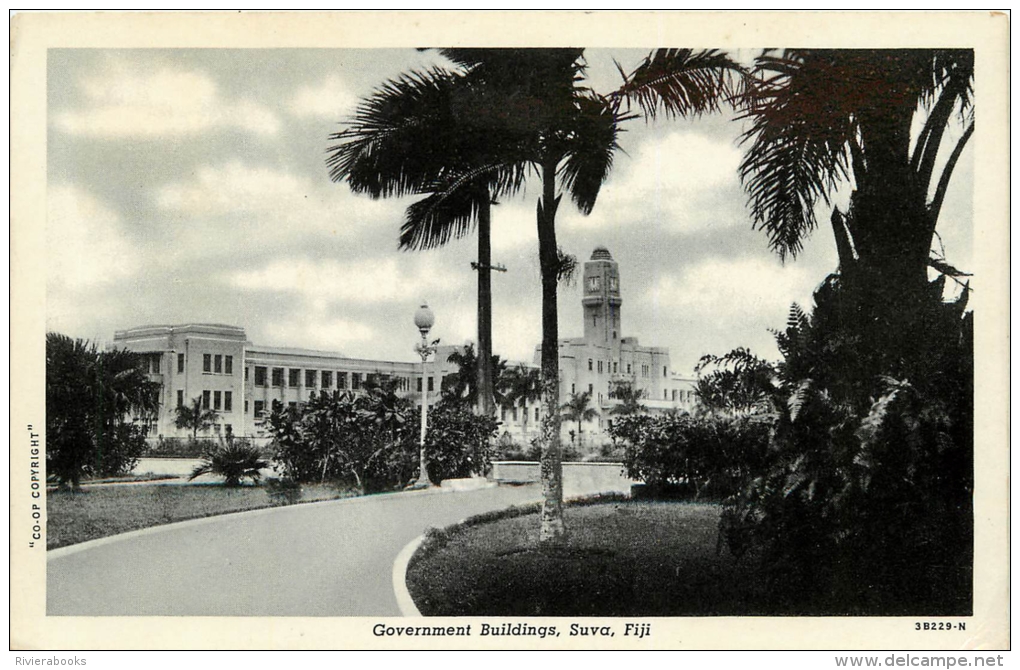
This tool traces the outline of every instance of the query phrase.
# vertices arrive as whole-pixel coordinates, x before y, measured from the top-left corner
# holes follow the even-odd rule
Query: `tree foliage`
[[[196,440],[199,431],[205,432],[219,417],[214,410],[202,407],[202,397],[196,397],[188,404],[182,405],[176,408],[175,427],[192,431],[192,440]]]
[[[318,481],[349,481],[363,491],[388,490],[404,486],[417,472],[419,447],[417,425],[413,420],[414,408],[411,402],[388,391],[378,389],[367,394],[338,391],[316,395],[300,408],[288,408],[276,403],[269,418],[277,466],[286,478],[301,482]],[[461,402],[439,402],[429,413],[426,449],[430,478],[437,483],[447,478],[466,476],[487,470],[490,457],[488,442],[496,430],[496,421],[491,417],[476,416]]]
[[[236,439],[231,436],[223,444],[215,446],[208,451],[199,465],[195,467],[189,477],[190,481],[207,474],[215,475],[224,477],[224,485],[228,487],[239,487],[243,479],[250,479],[256,483],[261,479],[261,470],[269,467],[269,462],[262,458],[260,451],[246,440],[242,439]]]
[[[145,449],[144,430],[130,420],[132,414],[147,418],[158,409],[158,384],[148,380],[140,356],[125,350],[100,351],[94,343],[49,332],[46,337],[46,404],[47,470],[61,485],[77,487],[84,476],[119,474],[130,470]]]

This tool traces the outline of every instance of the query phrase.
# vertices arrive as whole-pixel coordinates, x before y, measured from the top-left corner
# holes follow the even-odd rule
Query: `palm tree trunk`
[[[482,416],[492,416],[494,412],[493,400],[492,349],[491,297],[491,200],[487,193],[481,200],[478,213],[478,300],[477,311],[478,343],[478,355],[476,368],[477,382],[477,413]]]
[[[542,166],[543,194],[538,204],[538,231],[540,264],[542,284],[542,339],[541,354],[542,390],[545,413],[542,423],[542,443],[541,474],[543,497],[541,520],[540,543],[546,545],[562,542],[566,535],[563,514],[562,460],[560,438],[560,414],[559,391],[557,297],[559,260],[555,229],[555,213],[559,202],[555,194],[556,161],[548,161]]]

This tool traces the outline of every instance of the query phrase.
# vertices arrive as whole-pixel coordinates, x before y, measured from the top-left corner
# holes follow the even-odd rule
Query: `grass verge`
[[[737,561],[727,552],[716,553],[719,506],[680,502],[617,502],[568,506],[564,513],[570,534],[566,543],[553,549],[539,549],[537,509],[528,507],[512,510],[501,519],[498,513],[431,534],[411,562],[407,576],[408,588],[419,610],[427,616],[717,616],[777,614],[750,560]]]
[[[94,487],[74,492],[50,490],[47,494],[47,548],[51,549],[139,529],[191,519],[298,503],[336,499],[354,496],[353,491],[328,485],[304,485],[299,494],[281,495],[263,487],[249,486],[230,488],[215,484],[175,485],[141,485]]]

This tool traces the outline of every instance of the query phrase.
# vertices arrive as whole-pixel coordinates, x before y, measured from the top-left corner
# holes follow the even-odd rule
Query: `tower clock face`
[[[588,292],[595,292],[599,291],[600,287],[600,278],[596,276],[588,277]]]

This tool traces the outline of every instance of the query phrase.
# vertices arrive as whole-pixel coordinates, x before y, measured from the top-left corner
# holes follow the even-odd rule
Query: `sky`
[[[412,361],[418,335],[412,315],[424,299],[437,317],[432,335],[448,345],[476,340],[476,277],[470,266],[477,249],[474,235],[428,252],[398,252],[397,238],[404,211],[414,198],[373,200],[330,181],[325,162],[330,134],[343,128],[359,101],[384,81],[414,69],[448,64],[433,52],[401,50],[56,49],[47,54],[47,329],[100,342],[111,342],[115,330],[143,325],[206,322],[243,326],[252,343],[337,351],[352,357]],[[810,307],[812,290],[837,266],[827,207],[818,207],[819,228],[796,258],[783,262],[769,250],[765,233],[753,230],[739,176],[741,122],[728,113],[692,120],[629,120],[611,173],[590,216],[584,216],[564,200],[557,217],[558,241],[565,251],[587,261],[596,246],[607,246],[620,267],[623,336],[637,337],[643,345],[670,347],[674,371],[689,375],[702,354],[722,354],[740,345],[768,358],[779,357],[769,329],[781,327],[793,302]],[[541,308],[535,215],[539,186],[533,177],[522,195],[500,202],[493,210],[493,262],[507,266],[508,273],[493,273],[493,351],[510,360],[531,360],[541,335]],[[970,147],[958,166],[938,227],[948,261],[971,272],[973,153]],[[620,83],[614,60],[630,71],[648,51],[587,49],[588,84],[606,94]],[[581,336],[580,284],[559,289],[560,337]]]

